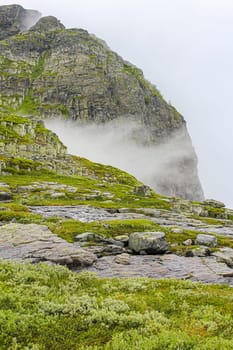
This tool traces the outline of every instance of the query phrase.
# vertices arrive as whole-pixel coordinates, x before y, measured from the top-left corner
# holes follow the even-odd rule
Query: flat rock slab
[[[45,261],[70,266],[84,266],[91,265],[96,259],[95,255],[82,249],[78,246],[67,242],[51,232],[45,225],[30,224],[26,225],[22,224],[12,224],[5,225],[0,227],[0,258],[9,260],[9,259],[18,261],[29,260],[32,262],[36,262]]]
[[[223,263],[218,263],[215,257],[208,257],[204,258],[194,257],[190,258],[178,256],[173,254],[169,254],[165,255],[148,255],[142,256],[136,255],[130,257],[129,264],[126,265],[117,263],[116,257],[108,256],[99,259],[91,266],[86,269],[96,273],[101,277],[149,277],[157,279],[167,278],[186,279],[208,283],[228,284],[233,286],[233,269],[230,268]]]
[[[47,217],[58,216],[58,217],[69,218],[83,222],[103,221],[108,220],[117,220],[130,219],[143,218],[144,215],[132,213],[119,213],[115,212],[113,213],[101,208],[97,208],[90,206],[80,205],[75,206],[31,206],[30,209],[31,212]]]

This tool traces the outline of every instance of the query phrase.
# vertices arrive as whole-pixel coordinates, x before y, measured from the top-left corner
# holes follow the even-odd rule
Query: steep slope
[[[13,37],[4,21],[0,24],[1,31],[9,33],[3,36],[0,42],[0,105],[24,115],[37,115],[41,118],[56,118],[60,117],[84,123],[104,123],[109,120],[121,118],[132,118],[141,126],[137,134],[131,135],[137,143],[145,147],[151,144],[158,144],[174,138],[173,153],[162,169],[158,169],[153,184],[157,191],[164,194],[199,200],[203,200],[203,193],[197,173],[197,158],[187,131],[184,118],[176,111],[174,107],[166,103],[155,86],[146,81],[141,70],[124,60],[118,55],[110,50],[104,42],[82,29],[66,29],[55,17],[42,17],[29,31],[13,31]],[[18,8],[8,6],[7,17],[16,18],[10,10]],[[2,6],[0,10],[1,17],[6,18],[6,7]]]

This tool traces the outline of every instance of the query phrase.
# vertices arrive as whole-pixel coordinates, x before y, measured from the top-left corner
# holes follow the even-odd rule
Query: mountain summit
[[[134,142],[144,147],[152,145],[156,147],[169,142],[168,153],[162,156],[162,165],[156,172],[151,185],[159,192],[166,195],[176,196],[199,201],[203,199],[203,193],[197,171],[197,158],[189,136],[184,118],[178,113],[176,109],[165,101],[157,88],[144,78],[142,71],[130,63],[124,60],[101,40],[82,29],[66,29],[60,21],[53,16],[41,17],[39,12],[25,9],[18,5],[0,6],[0,108],[9,110],[25,116],[33,116],[40,119],[57,118],[69,119],[77,123],[106,123],[112,120],[133,120],[140,126],[134,134],[128,136],[133,138]],[[155,169],[157,163],[155,158]]]

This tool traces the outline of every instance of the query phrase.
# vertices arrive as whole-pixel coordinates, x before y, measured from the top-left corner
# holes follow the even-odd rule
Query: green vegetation
[[[29,88],[28,93],[25,97],[23,102],[17,111],[17,113],[24,115],[37,115],[38,113],[39,103],[34,100],[33,96],[32,89],[30,89]]]
[[[40,56],[38,61],[33,70],[31,76],[32,81],[34,80],[41,75],[44,70],[45,62],[45,61],[49,54],[50,53],[46,52],[44,53]]]
[[[1,262],[0,267],[0,284],[1,288],[0,305],[0,325],[1,329],[0,338],[1,349],[68,350],[130,350],[134,349],[147,350],[217,350],[222,349],[229,350],[233,349],[232,332],[232,319],[233,315],[232,300],[232,289],[227,287],[204,285],[187,281],[164,280],[160,281],[140,278],[134,279],[100,279],[89,273],[74,273],[61,266],[50,266],[43,264],[36,265]]]
[[[134,66],[129,64],[124,64],[123,67],[123,72],[124,72],[135,77],[138,80],[142,87],[143,87],[149,90],[152,96],[156,96],[163,100],[163,97],[159,91],[156,86],[152,85],[150,82],[145,79],[141,70]],[[147,103],[149,103],[149,101],[147,98]]]

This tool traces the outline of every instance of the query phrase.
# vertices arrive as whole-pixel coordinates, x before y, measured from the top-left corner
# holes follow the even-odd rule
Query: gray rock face
[[[154,256],[148,255],[141,256],[137,255],[130,256],[130,265],[122,264],[117,261],[118,258],[111,256],[103,257],[99,259],[91,266],[86,269],[96,273],[102,277],[148,277],[158,279],[165,278],[188,279],[195,281],[199,281],[207,283],[211,283],[228,284],[233,286],[233,269],[227,266],[225,263],[217,262],[215,257],[212,256],[208,257],[192,257],[190,258],[169,254],[159,255]]]
[[[210,247],[216,247],[217,245],[217,238],[214,236],[204,234],[200,234],[196,236],[195,244],[200,245],[202,245]]]
[[[168,250],[168,246],[166,241],[165,238],[165,234],[162,232],[136,232],[129,235],[129,248],[133,250],[134,252],[142,254],[144,253],[149,254],[160,254],[165,252]]]
[[[95,255],[86,251],[75,245],[67,242],[52,233],[46,226],[42,225],[30,224],[26,225],[22,224],[9,224],[0,227],[0,258],[18,260],[20,261],[25,260],[29,260],[32,262],[36,262],[43,261],[65,265],[72,267],[77,266],[84,266],[91,265],[96,259]]]
[[[17,111],[25,107],[25,101],[29,100],[32,107],[27,110],[28,115],[37,114],[44,118],[64,117],[80,123],[104,123],[114,119],[118,122],[122,118],[128,120],[132,117],[140,128],[130,135],[135,142],[143,146],[160,144],[172,140],[170,155],[158,172],[152,185],[158,192],[168,195],[182,197],[198,201],[203,200],[203,193],[197,172],[197,160],[184,119],[175,109],[165,101],[155,86],[145,79],[141,70],[123,59],[118,55],[110,50],[104,42],[84,30],[78,29],[63,29],[62,25],[55,17],[47,17],[41,19],[32,29],[18,36],[12,36],[22,29],[13,27],[1,36],[6,39],[7,44],[0,41],[0,49],[2,57],[0,61],[0,105],[9,106]],[[2,15],[2,21],[9,17],[14,22],[18,12],[26,11],[17,5],[15,13],[6,14],[5,7],[0,7]]]
[[[65,28],[63,24],[55,17],[51,16],[45,16],[47,17],[43,17],[32,27],[31,27],[30,31],[36,31],[40,32],[52,30],[56,30],[63,29]]]
[[[27,29],[37,21],[41,15],[38,11],[32,10],[26,10],[22,7],[19,5],[8,5],[4,6],[0,6],[0,40],[4,39],[8,37],[16,34]]]

